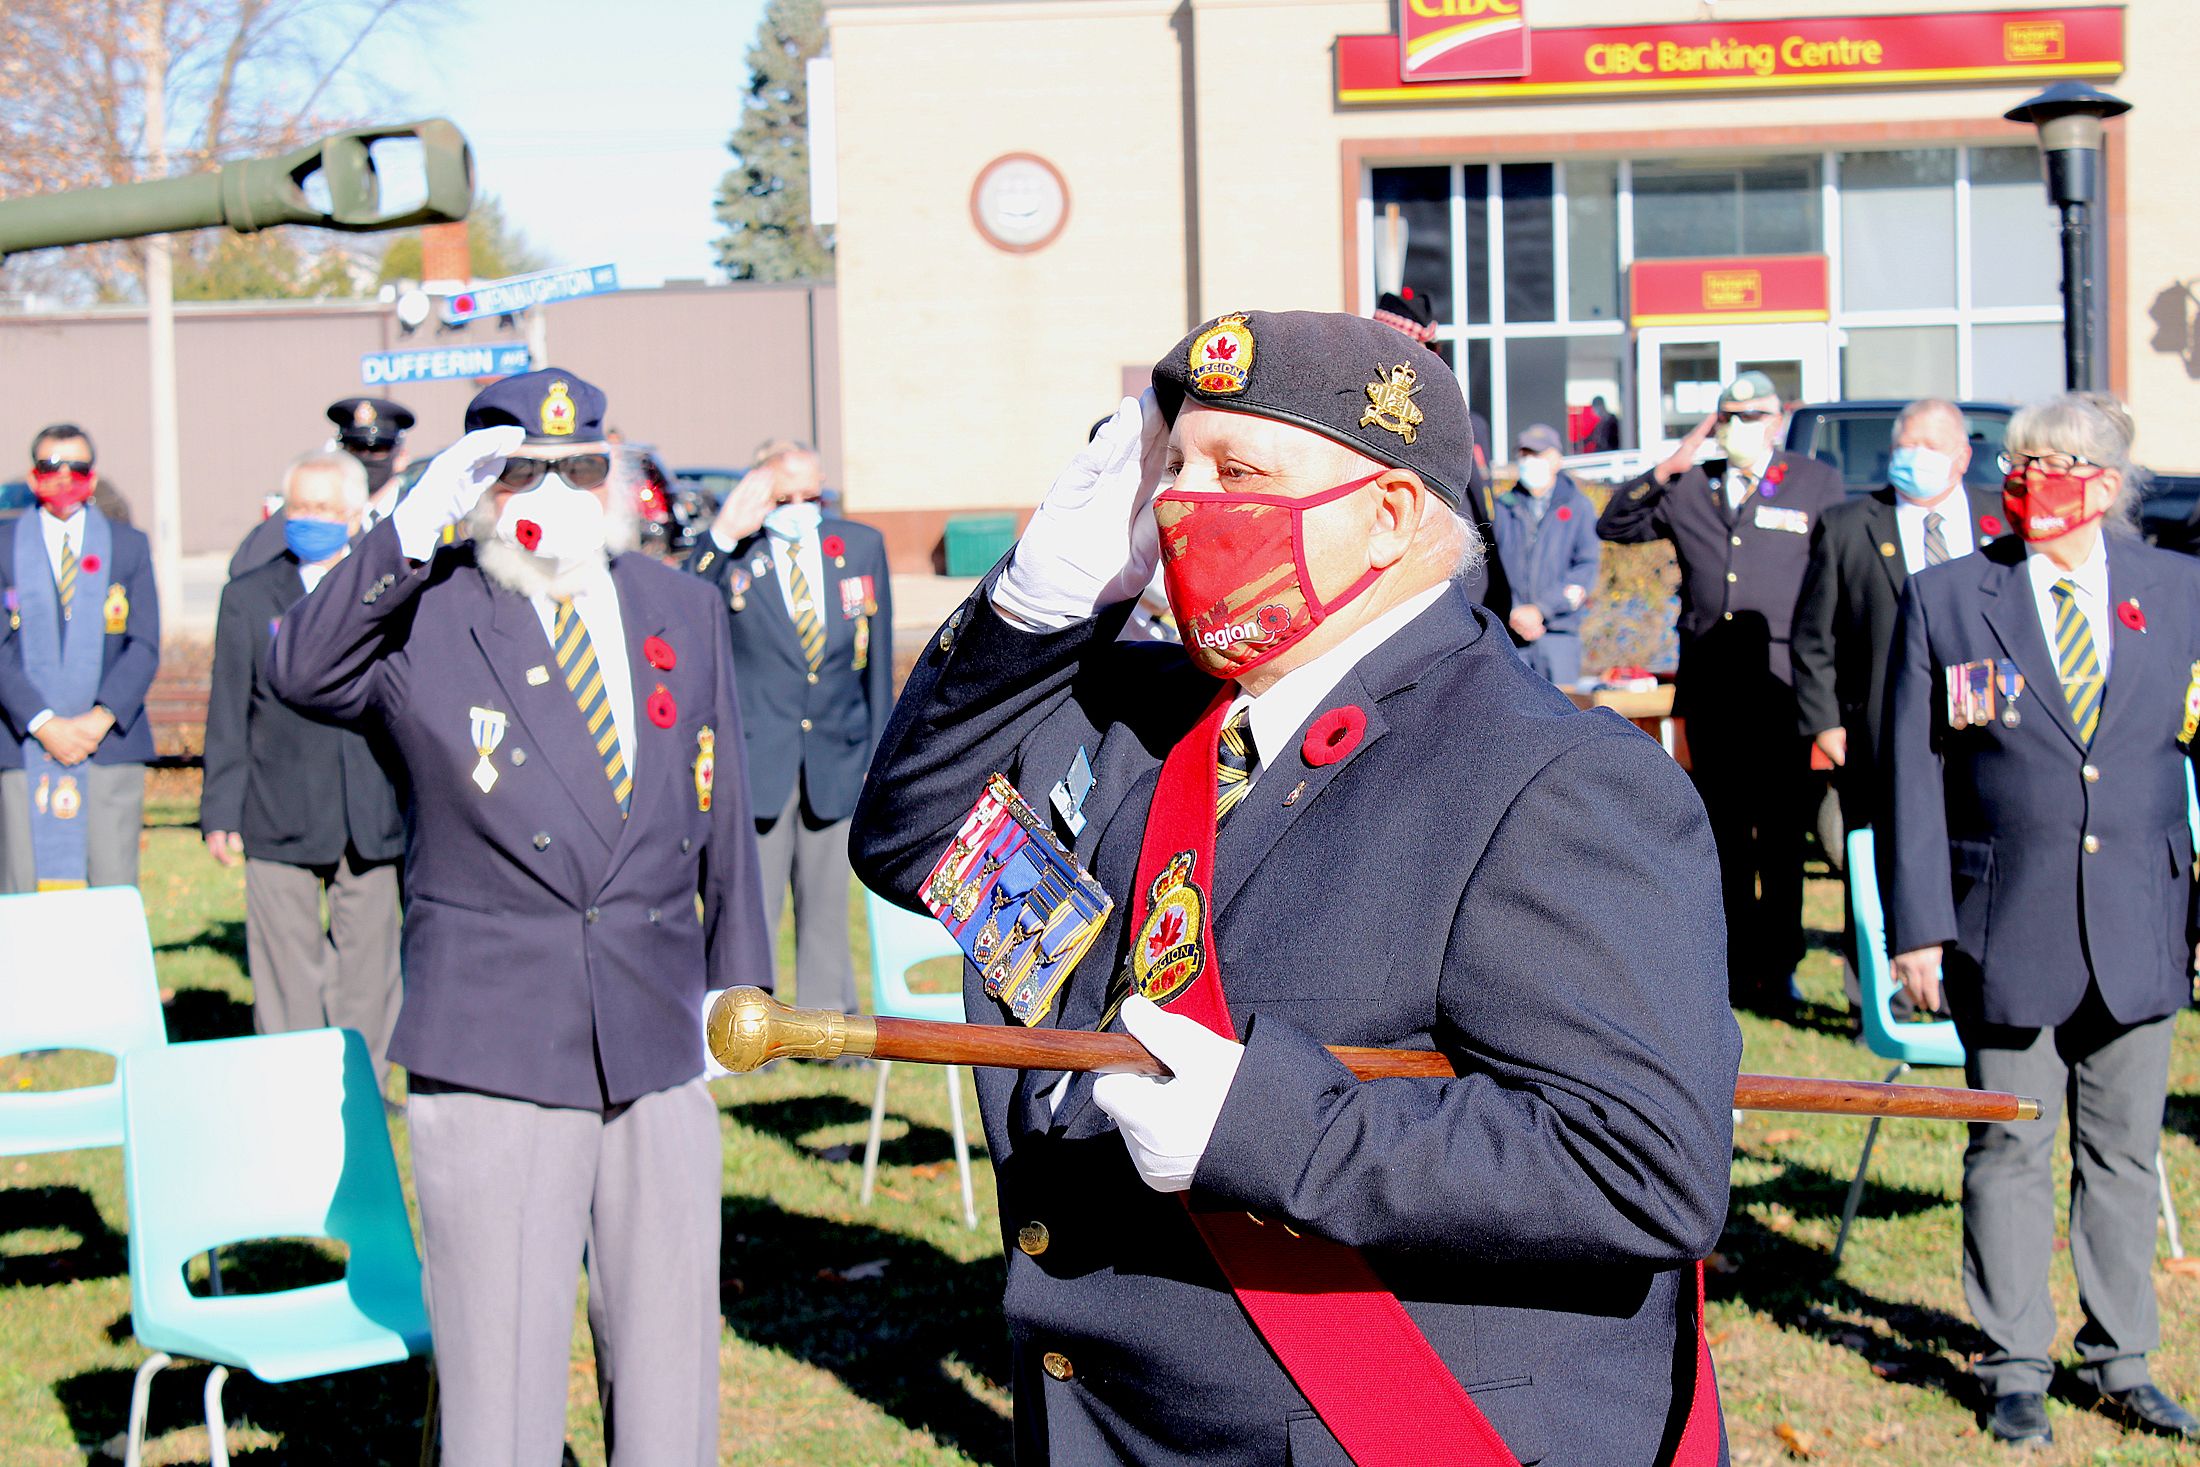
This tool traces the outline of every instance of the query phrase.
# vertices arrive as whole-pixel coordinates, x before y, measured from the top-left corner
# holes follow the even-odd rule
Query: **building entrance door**
[[[1784,403],[1828,400],[1834,378],[1834,351],[1831,328],[1821,322],[1790,324],[1642,327],[1636,336],[1639,440],[1646,445],[1680,439],[1716,408],[1720,390],[1744,371],[1758,371],[1770,378]]]

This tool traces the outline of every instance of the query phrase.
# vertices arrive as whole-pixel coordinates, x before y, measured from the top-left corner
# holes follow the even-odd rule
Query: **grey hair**
[[[2134,426],[2128,411],[2113,399],[2090,393],[2067,393],[2022,407],[2011,420],[2004,439],[2007,452],[2034,456],[2049,453],[2069,454],[2120,474],[2121,487],[2105,518],[2108,527],[2124,533],[2139,532],[2139,507],[2148,475],[2129,459]]]
[[[1486,560],[1487,548],[1475,522],[1463,512],[1446,505],[1446,510],[1452,520],[1455,560],[1449,574],[1450,579],[1463,585],[1480,571]]]
[[[791,438],[771,438],[758,445],[752,458],[752,467],[758,467],[782,458],[793,456],[818,457],[817,450],[805,442]]]
[[[365,469],[359,460],[348,453],[335,450],[323,450],[305,454],[292,461],[285,470],[281,481],[284,501],[287,508],[300,475],[309,472],[333,473],[338,478],[343,502],[347,510],[363,509],[370,494]]]
[[[1960,408],[1953,401],[1936,397],[1925,397],[1910,402],[1899,411],[1894,421],[1892,432],[1898,439],[1916,419],[1935,414],[1945,415],[1957,425],[1960,431],[1966,427],[1966,420]]]

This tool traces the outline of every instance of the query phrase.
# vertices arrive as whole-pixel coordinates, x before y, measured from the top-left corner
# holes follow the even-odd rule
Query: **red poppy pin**
[[[1555,511],[1555,518],[1562,522],[1570,520],[1572,516],[1572,512],[1569,506],[1561,505]]]
[[[83,557],[80,562],[80,567],[83,572],[89,574],[97,573],[100,569],[102,563],[100,557],[94,553]]]
[[[645,711],[651,722],[659,728],[670,728],[677,718],[677,705],[662,683],[656,685],[645,704]]]
[[[1302,743],[1302,756],[1309,766],[1320,767],[1340,762],[1351,754],[1360,741],[1366,726],[1366,715],[1361,709],[1349,705],[1329,711],[1314,721]]]
[[[821,542],[821,547],[823,554],[835,558],[836,562],[845,554],[846,547],[843,538],[837,535],[826,535]]]
[[[661,671],[670,671],[676,666],[677,658],[671,646],[659,636],[652,635],[645,638],[643,649],[645,659],[652,668]]]
[[[514,523],[513,536],[523,550],[532,553],[540,543],[542,532],[540,524],[528,519],[520,519]]]
[[[2143,611],[2135,598],[2129,598],[2118,606],[2118,617],[2124,626],[2143,635],[2146,630],[2146,620]]]
[[[1991,515],[1984,515],[1979,518],[1978,527],[1982,533],[1989,536],[2002,534],[2005,529],[2005,525],[1999,517]]]

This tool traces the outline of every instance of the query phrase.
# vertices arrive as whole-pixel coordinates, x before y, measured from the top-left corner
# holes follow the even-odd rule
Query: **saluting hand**
[[[1150,506],[1164,471],[1168,429],[1150,387],[1139,399],[1124,398],[1114,416],[1056,478],[1016,546],[1011,562],[992,592],[995,607],[1016,622],[1036,630],[1056,630],[1143,592],[1159,562],[1159,533]]]
[[[1210,1140],[1244,1052],[1243,1046],[1186,1017],[1166,1011],[1139,994],[1127,998],[1121,1012],[1123,1026],[1173,1072],[1165,1078],[1126,1074],[1103,1075],[1094,1083],[1094,1100],[1116,1123],[1138,1171],[1149,1187],[1163,1193],[1187,1191]]]
[[[751,468],[727,496],[713,518],[712,531],[721,542],[728,546],[736,545],[760,529],[777,502],[777,459]]]
[[[507,459],[524,441],[526,431],[516,424],[475,429],[438,454],[390,515],[406,553],[412,560],[423,561],[431,556],[444,528],[463,520],[502,471]]]
[[[1915,1007],[1922,1013],[1942,1013],[1942,950],[1939,944],[1898,954],[1893,959],[1894,975],[1908,993]]]
[[[1658,483],[1666,484],[1685,473],[1694,465],[1698,452],[1714,431],[1719,414],[1715,411],[1708,415],[1680,441],[1672,455],[1658,465],[1653,472]]]

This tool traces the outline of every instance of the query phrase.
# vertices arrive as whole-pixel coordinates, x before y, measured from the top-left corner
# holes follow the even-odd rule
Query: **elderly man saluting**
[[[703,1083],[700,1008],[707,985],[770,984],[751,810],[738,756],[742,740],[727,631],[710,587],[632,553],[632,507],[610,475],[600,390],[554,368],[503,380],[473,399],[464,436],[286,619],[270,653],[276,693],[316,716],[377,727],[397,748],[408,782],[403,1001],[389,1056],[411,1074],[407,1110],[443,1399],[444,1454],[452,1463],[555,1463],[563,1445],[572,1313],[584,1243],[597,1344],[613,1463],[715,1463],[717,1456],[720,1143],[715,1108]],[[438,550],[444,528],[464,520],[472,542]]]
[[[1452,578],[1481,552],[1457,511],[1471,453],[1464,396],[1441,360],[1382,325],[1343,315],[1247,313],[1210,321],[1161,360],[1143,402],[1129,402],[1056,481],[1015,550],[929,644],[892,718],[853,827],[854,861],[868,883],[910,905],[994,771],[1014,781],[1116,902],[1084,965],[1028,1017],[1066,1029],[1123,1025],[1170,1066],[1169,1080],[980,1072],[983,1119],[999,1170],[1019,1461],[1065,1463],[1716,1462],[1722,1454],[1716,1395],[1698,1333],[1697,1272],[1724,1217],[1738,1033],[1726,1008],[1715,853],[1700,802],[1660,749],[1608,714],[1583,714],[1518,661],[1495,617],[1467,602]],[[1461,1068],[1456,1080],[1356,1083],[1323,1044],[1439,1047]],[[1184,636],[1183,648],[1114,640],[1158,558]],[[974,978],[965,1005],[975,1021],[1014,1021]],[[1047,792],[1074,768],[1073,800]]]

